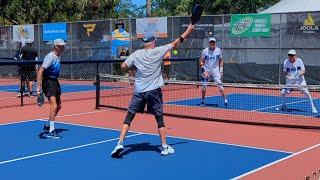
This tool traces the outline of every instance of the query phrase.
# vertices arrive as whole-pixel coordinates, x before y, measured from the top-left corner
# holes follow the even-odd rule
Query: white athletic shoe
[[[317,114],[318,112],[316,108],[314,106],[312,109],[312,113]]]
[[[112,158],[116,158],[120,156],[120,153],[124,150],[124,146],[121,144],[117,144],[113,151],[111,152],[111,156]]]
[[[173,148],[174,147],[172,147],[168,145],[162,145],[162,148],[161,155],[167,156],[165,155],[173,154],[175,152]]]

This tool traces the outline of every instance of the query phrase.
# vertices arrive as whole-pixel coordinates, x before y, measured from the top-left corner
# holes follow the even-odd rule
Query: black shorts
[[[43,93],[44,93],[46,97],[50,97],[53,96],[57,97],[61,95],[61,90],[59,82],[57,79],[43,79],[42,81],[42,85]]]
[[[36,71],[34,70],[29,71],[21,70],[20,73],[22,81],[28,81],[26,80],[31,81],[35,81],[36,79]]]
[[[147,112],[157,116],[163,115],[163,106],[162,93],[161,88],[159,88],[157,89],[145,92],[139,93],[134,93],[131,100],[130,107],[129,105],[128,111],[134,114],[135,114],[138,112],[144,112],[145,106],[147,103]]]

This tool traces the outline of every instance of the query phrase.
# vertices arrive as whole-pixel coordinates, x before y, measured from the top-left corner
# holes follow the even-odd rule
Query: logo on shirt
[[[89,37],[94,30],[95,30],[96,24],[83,24],[83,26],[86,30],[86,33],[88,37]]]
[[[291,68],[287,68],[287,72],[291,72],[300,71],[301,69],[300,65],[299,67],[295,68],[296,67]]]

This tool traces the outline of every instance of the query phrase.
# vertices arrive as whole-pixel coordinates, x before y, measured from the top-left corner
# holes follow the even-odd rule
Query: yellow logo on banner
[[[299,31],[302,31],[302,33],[307,34],[307,33],[310,34],[314,33],[319,32],[319,26],[315,24],[314,20],[311,14],[312,13],[308,13],[308,15],[306,19],[304,21],[303,26],[300,27]]]
[[[310,13],[308,13],[308,18],[304,20],[304,25],[307,26],[314,26],[315,24],[313,19]]]
[[[90,32],[91,33],[95,30],[96,24],[83,24],[83,27],[86,28],[87,36],[90,36]]]

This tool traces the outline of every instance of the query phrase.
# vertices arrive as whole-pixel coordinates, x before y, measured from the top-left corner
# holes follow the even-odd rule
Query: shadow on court
[[[131,153],[144,151],[145,152],[155,152],[160,154],[161,152],[161,145],[152,145],[148,142],[145,142],[141,143],[125,145],[125,150],[117,157],[114,158],[120,159],[127,155],[129,155]],[[180,142],[168,144],[171,146],[175,146],[176,145],[188,143],[188,141],[184,141]]]
[[[38,135],[39,139],[47,139],[46,134],[47,136],[47,132],[42,132]],[[58,128],[54,130],[56,131],[56,132],[60,134],[62,134],[62,132],[69,131],[69,129]]]

